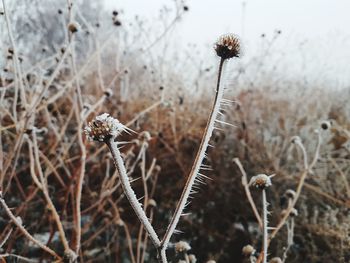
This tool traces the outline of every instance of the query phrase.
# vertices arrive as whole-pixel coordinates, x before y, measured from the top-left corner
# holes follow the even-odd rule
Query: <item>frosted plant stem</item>
[[[261,230],[263,226],[263,223],[259,213],[257,209],[253,199],[251,195],[247,178],[247,175],[239,159],[238,158],[234,158],[233,160],[236,164],[240,170],[242,174],[242,184],[244,188],[247,198],[251,206],[258,223]]]
[[[7,27],[10,41],[12,45],[13,50],[14,64],[18,78],[17,78],[20,89],[21,100],[22,106],[27,107],[27,102],[25,94],[25,88],[23,84],[23,81],[22,72],[18,56],[18,52],[17,47],[15,43],[15,39],[12,33],[12,31],[9,17],[8,10],[6,5],[5,0],[2,0],[4,11],[6,22]],[[16,111],[14,111],[14,118],[16,115]],[[17,101],[15,101],[15,106],[17,103]]]
[[[223,96],[224,89],[220,85],[221,76],[224,63],[225,59],[221,59],[219,66],[218,78],[217,83],[216,93],[214,103],[210,115],[208,119],[206,128],[205,128],[201,143],[191,170],[180,198],[175,211],[165,234],[162,240],[161,245],[161,257],[163,262],[167,262],[166,257],[166,250],[168,246],[170,239],[173,234],[175,230],[181,215],[185,207],[192,188],[200,169],[200,167],[205,156],[205,152],[207,148],[210,138],[214,129],[214,124],[218,114],[220,107],[220,102]]]
[[[105,142],[110,150],[117,170],[119,175],[120,179],[124,192],[137,216],[147,232],[155,247],[159,248],[161,243],[155,231],[147,217],[132,188],[130,184],[129,178],[128,178],[125,166],[119,150],[116,141],[115,143],[113,137]]]
[[[54,219],[56,223],[60,238],[65,251],[65,253],[71,253],[71,251],[64,229],[62,222],[55,206],[51,198],[50,197],[47,182],[47,178],[45,178],[40,164],[39,155],[39,151],[37,141],[36,132],[36,128],[34,128],[32,132],[34,151],[34,157],[35,163],[37,168],[41,186],[42,186],[42,191],[46,200],[48,209],[50,210]]]
[[[263,263],[267,263],[267,251],[268,243],[267,245],[268,239],[268,229],[267,208],[266,191],[264,188],[262,191],[263,213]]]

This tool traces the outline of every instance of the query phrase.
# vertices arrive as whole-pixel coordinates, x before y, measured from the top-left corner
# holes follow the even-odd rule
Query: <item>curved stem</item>
[[[106,143],[111,152],[116,168],[120,177],[121,184],[123,188],[124,192],[137,216],[147,232],[155,247],[158,248],[160,247],[160,241],[154,229],[148,219],[132,188],[131,187],[129,179],[127,175],[126,169],[122,158],[116,142],[114,142],[114,138],[112,138],[108,140],[107,139]]]
[[[202,140],[193,165],[180,198],[175,211],[165,234],[162,240],[161,245],[161,257],[163,262],[167,262],[165,252],[169,243],[170,239],[174,232],[179,220],[182,213],[185,207],[192,188],[200,169],[200,167],[205,156],[205,152],[207,148],[210,138],[214,129],[214,124],[220,109],[220,103],[223,96],[223,88],[220,87],[221,76],[224,63],[224,59],[220,59],[219,69],[217,82],[216,93],[214,103],[204,132]]]

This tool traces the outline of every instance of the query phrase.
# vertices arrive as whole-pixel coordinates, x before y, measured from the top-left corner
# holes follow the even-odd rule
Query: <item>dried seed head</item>
[[[247,245],[243,247],[242,250],[242,254],[247,257],[251,256],[256,251],[253,246],[249,245]]]
[[[291,189],[287,189],[285,193],[285,195],[287,198],[294,199],[296,194],[296,192],[295,191]]]
[[[118,27],[122,25],[122,24],[120,20],[115,20],[114,22],[113,20],[113,24]]]
[[[332,124],[330,121],[323,121],[321,124],[321,128],[324,130],[329,130],[331,128]]]
[[[73,250],[69,249],[65,251],[64,254],[64,262],[76,262],[76,261],[78,257],[78,256]]]
[[[257,175],[252,177],[249,183],[249,185],[251,185],[255,187],[260,189],[264,189],[272,185],[271,178],[269,177],[272,177],[265,174],[259,174]]]
[[[0,15],[4,15],[4,10],[1,6],[0,9]]]
[[[19,225],[23,225],[23,221],[21,217],[19,216],[16,217],[16,221]]]
[[[149,132],[148,131],[144,131],[140,133],[138,137],[139,140],[145,142],[147,142],[151,140],[151,136]]]
[[[291,139],[291,143],[296,144],[300,144],[301,142],[301,138],[298,136],[293,136]]]
[[[119,219],[116,220],[116,225],[120,226],[120,227],[124,226],[124,221],[123,220],[119,218]]]
[[[148,205],[154,207],[158,206],[157,205],[156,201],[153,199],[149,199],[148,201]]]
[[[184,241],[180,241],[176,243],[175,244],[175,249],[176,253],[185,252],[186,252],[191,249],[190,245],[186,242]]]
[[[197,261],[197,259],[195,255],[194,254],[190,254],[189,256],[188,254],[188,258],[190,262],[191,263],[196,263]]]
[[[281,263],[284,262],[280,259],[282,258],[277,257],[272,258],[269,262],[270,263]]]
[[[154,169],[155,172],[157,173],[161,171],[161,167],[162,166],[156,165]]]
[[[68,28],[69,32],[74,33],[78,32],[80,30],[80,26],[79,23],[78,23],[74,21],[72,23],[71,21],[68,25]]]
[[[104,95],[107,97],[109,97],[113,95],[113,91],[111,89],[107,89],[104,91]]]
[[[84,131],[90,140],[103,141],[105,141],[111,138],[117,137],[121,132],[127,129],[127,128],[116,119],[112,117],[107,113],[105,113],[95,117],[95,119],[91,121]]]
[[[298,216],[298,212],[297,209],[293,208],[292,208],[290,213],[290,217],[294,217]],[[284,217],[286,214],[288,210],[289,209],[285,209],[281,211],[281,217]]]
[[[298,210],[296,208],[292,208],[291,211],[290,215],[293,217],[299,216],[298,215]]]
[[[240,41],[238,37],[232,34],[228,34],[230,35],[225,35],[219,38],[219,40],[215,43],[215,47],[214,47],[217,54],[217,55],[223,59],[229,59],[235,57],[239,57],[241,52]]]

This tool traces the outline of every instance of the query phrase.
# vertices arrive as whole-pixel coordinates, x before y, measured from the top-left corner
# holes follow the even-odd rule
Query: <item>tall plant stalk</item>
[[[225,60],[224,58],[221,58],[219,66],[217,84],[215,98],[207,123],[202,140],[199,147],[194,163],[192,167],[184,188],[176,208],[166,232],[161,242],[161,254],[162,262],[167,262],[166,255],[166,250],[168,246],[170,239],[174,232],[185,207],[191,192],[191,190],[199,173],[205,154],[210,139],[213,131],[215,127],[214,125],[218,115],[220,108],[220,103],[222,99],[224,91],[223,87],[220,85],[223,67]]]

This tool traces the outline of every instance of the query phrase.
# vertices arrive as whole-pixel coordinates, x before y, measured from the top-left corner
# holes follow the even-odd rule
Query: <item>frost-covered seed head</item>
[[[259,174],[257,175],[252,177],[250,181],[249,185],[251,185],[255,187],[260,189],[264,189],[272,185],[272,183],[270,178],[271,177],[265,174]]]
[[[104,95],[107,97],[111,97],[113,95],[113,91],[111,89],[107,89],[104,91]]]
[[[175,249],[176,253],[185,252],[186,252],[191,249],[190,245],[186,242],[184,241],[180,241],[176,243],[175,244]]]
[[[78,23],[74,21],[72,23],[71,21],[68,25],[68,28],[69,32],[74,33],[78,32],[80,30],[80,26],[79,23]]]
[[[78,256],[73,250],[69,249],[65,251],[64,254],[64,261],[75,262],[76,262],[76,261],[78,257]]]
[[[280,259],[282,258],[277,257],[272,258],[269,262],[270,263],[281,263],[284,262]]]
[[[19,225],[22,225],[23,223],[23,221],[21,217],[19,215],[18,217],[17,215],[16,220]]]
[[[302,143],[301,142],[301,138],[298,136],[293,136],[291,139],[291,143],[296,144]]]
[[[117,137],[120,133],[126,129],[127,128],[116,119],[112,117],[107,113],[105,113],[95,117],[95,119],[91,121],[84,131],[90,140],[102,141],[102,142],[112,138]]]
[[[189,256],[188,254],[188,258],[190,262],[191,263],[196,263],[197,261],[197,259],[195,255],[194,254],[190,254]]]
[[[247,245],[243,247],[242,250],[242,254],[247,257],[251,256],[256,251],[253,246],[249,245]]]
[[[291,217],[295,217],[298,216],[298,210],[294,208],[292,208],[290,214]],[[284,217],[288,210],[286,209],[285,209],[281,211],[281,216]]]
[[[158,206],[157,205],[156,201],[153,199],[149,199],[148,201],[148,205],[154,207]]]
[[[235,57],[239,57],[241,52],[240,41],[238,37],[232,34],[228,34],[221,37],[219,39],[215,44],[214,48],[218,56],[222,58],[223,59],[229,59]]]
[[[139,139],[140,140],[146,142],[150,141],[151,140],[151,136],[149,132],[148,131],[144,131],[140,133],[138,137]]]
[[[1,6],[0,9],[0,15],[4,15],[4,10]]]
[[[124,221],[123,220],[119,218],[118,220],[117,218],[116,224],[121,227],[122,226],[124,226]]]
[[[287,198],[294,199],[296,194],[296,192],[295,191],[291,189],[287,189],[285,193],[285,195]]]
[[[324,130],[329,130],[331,128],[332,124],[331,122],[326,120],[327,121],[323,121],[321,124],[321,128]]]

